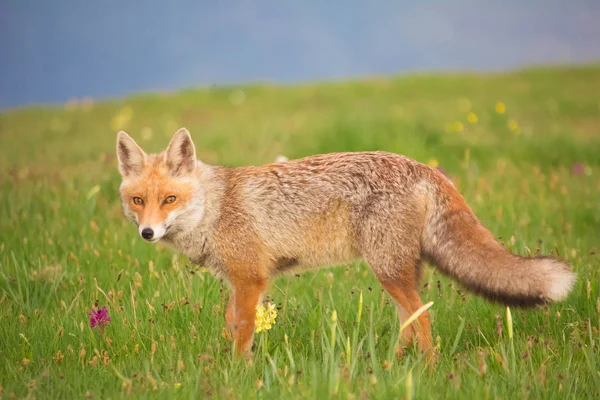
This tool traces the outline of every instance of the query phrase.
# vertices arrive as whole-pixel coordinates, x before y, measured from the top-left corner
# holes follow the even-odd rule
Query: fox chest
[[[219,277],[226,277],[227,275],[225,266],[221,259],[209,240],[204,236],[199,235],[174,238],[172,244],[174,248],[185,256],[188,257],[193,264],[209,269],[211,273]]]

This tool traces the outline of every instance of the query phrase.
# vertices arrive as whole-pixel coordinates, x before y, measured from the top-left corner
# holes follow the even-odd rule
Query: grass
[[[267,85],[199,90],[49,108],[35,107],[0,114],[0,391],[5,398],[122,398],[126,397],[195,398],[434,398],[595,398],[600,389],[598,340],[600,325],[599,261],[600,203],[600,67],[525,70],[504,75],[411,76],[285,87]],[[387,150],[443,166],[484,224],[518,254],[557,254],[572,263],[579,276],[576,287],[566,302],[531,310],[511,309],[515,335],[509,339],[505,308],[474,297],[430,267],[425,270],[420,293],[424,302],[434,301],[430,311],[440,358],[434,370],[429,370],[417,351],[398,359],[393,352],[400,327],[395,308],[365,265],[360,263],[277,279],[268,290],[269,300],[278,305],[278,318],[271,330],[258,335],[252,364],[234,361],[223,315],[228,294],[226,285],[170,250],[143,243],[133,226],[122,217],[118,197],[119,177],[114,153],[116,130],[124,127],[147,151],[161,150],[179,126],[190,128],[200,157],[206,162],[233,165],[268,163],[281,153],[291,158],[332,151]],[[87,314],[95,304],[108,307],[112,319],[103,333],[90,327]],[[585,165],[581,173],[571,171],[576,162]],[[505,104],[505,113],[496,112],[497,102]],[[467,122],[471,112],[477,116],[477,123]]]

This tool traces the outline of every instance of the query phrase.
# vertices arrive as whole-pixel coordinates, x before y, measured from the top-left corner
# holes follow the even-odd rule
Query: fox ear
[[[195,147],[189,132],[186,128],[180,128],[174,135],[169,144],[165,153],[165,162],[171,173],[175,175],[184,174],[189,174],[194,172],[196,167],[196,156]]]
[[[146,162],[146,154],[126,132],[120,131],[117,135],[117,153],[119,170],[122,176],[140,175]]]

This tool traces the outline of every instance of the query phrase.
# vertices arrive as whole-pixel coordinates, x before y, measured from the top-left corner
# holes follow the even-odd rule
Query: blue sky
[[[600,1],[594,0],[444,0],[378,0],[368,1],[278,0],[135,0],[0,0],[0,108],[37,103],[57,103],[76,97],[116,97],[140,91],[169,90],[185,87],[257,81],[293,82],[334,79],[377,74],[394,74],[417,70],[498,70],[533,64],[586,62],[600,59]]]

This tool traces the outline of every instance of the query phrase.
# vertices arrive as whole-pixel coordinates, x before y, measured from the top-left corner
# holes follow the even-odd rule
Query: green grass
[[[600,66],[566,69],[536,69],[495,76],[477,75],[416,76],[288,87],[262,86],[185,91],[177,94],[145,95],[87,105],[7,111],[0,116],[0,384],[4,396],[47,398],[199,397],[232,398],[403,398],[412,386],[415,398],[595,398],[599,392],[600,266]],[[161,150],[179,126],[186,126],[194,137],[199,157],[206,162],[233,165],[268,163],[281,153],[291,158],[332,151],[387,150],[443,166],[484,224],[518,254],[557,253],[574,265],[580,279],[566,302],[528,311],[512,309],[514,340],[507,338],[506,309],[474,297],[430,267],[425,270],[421,292],[423,302],[432,301],[433,336],[439,338],[440,358],[434,370],[429,370],[419,354],[410,350],[403,359],[393,355],[399,327],[394,306],[363,263],[278,279],[269,289],[269,298],[280,308],[277,322],[266,335],[258,334],[252,364],[234,361],[223,318],[228,286],[169,250],[142,242],[134,227],[122,217],[118,195],[119,178],[114,153],[116,130],[124,127],[147,151]],[[95,303],[109,308],[112,319],[103,334],[89,327],[87,313]],[[586,164],[585,174],[571,174],[573,163]],[[331,314],[335,310],[338,316],[333,344]],[[445,131],[457,121],[463,123],[464,131]],[[357,322],[360,292],[364,297],[361,322]],[[507,106],[504,115],[494,111],[499,100]],[[246,100],[240,105],[235,90],[244,90]],[[469,111],[478,116],[476,125],[466,121]],[[509,119],[517,122],[518,130],[509,128]]]

